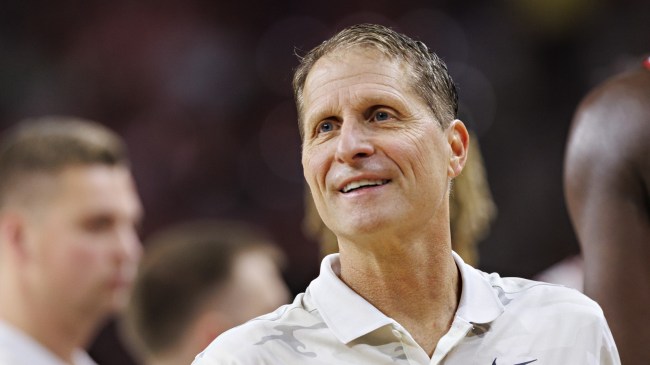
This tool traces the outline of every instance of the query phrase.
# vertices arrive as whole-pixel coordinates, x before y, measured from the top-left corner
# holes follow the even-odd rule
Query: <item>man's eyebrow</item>
[[[322,107],[310,112],[305,113],[303,123],[305,127],[310,126],[315,124],[325,119],[330,119],[328,118],[336,117],[338,113],[337,108],[327,107]]]

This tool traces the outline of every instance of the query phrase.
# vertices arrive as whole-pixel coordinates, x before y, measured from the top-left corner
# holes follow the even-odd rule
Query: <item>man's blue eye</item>
[[[319,132],[328,132],[333,130],[333,124],[330,122],[324,122],[320,124],[319,128]]]
[[[379,121],[381,121],[386,120],[390,118],[390,115],[386,112],[385,112],[380,111],[375,114],[375,119]]]

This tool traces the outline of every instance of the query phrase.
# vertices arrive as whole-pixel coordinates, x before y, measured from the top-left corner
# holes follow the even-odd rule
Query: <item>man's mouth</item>
[[[342,193],[347,193],[356,190],[368,187],[378,186],[385,185],[391,181],[387,179],[379,180],[372,180],[364,179],[360,180],[351,182],[344,186],[341,190]]]

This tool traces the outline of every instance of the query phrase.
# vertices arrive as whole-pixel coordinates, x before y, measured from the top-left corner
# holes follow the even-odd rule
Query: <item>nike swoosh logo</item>
[[[524,365],[529,364],[538,360],[536,359],[533,360],[521,363],[515,364],[513,365]],[[496,361],[496,357],[491,365],[497,365]]]

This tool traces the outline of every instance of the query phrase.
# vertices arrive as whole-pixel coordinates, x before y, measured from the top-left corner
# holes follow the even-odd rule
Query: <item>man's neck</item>
[[[356,292],[381,311],[402,325],[414,338],[417,343],[431,356],[438,341],[450,328],[460,299],[461,287],[460,274],[451,254],[450,242],[406,242],[402,241],[387,245],[384,241],[376,250],[365,250],[353,245],[341,244],[341,279]]]
[[[195,356],[203,350],[203,348],[199,349],[190,350],[190,345],[186,340],[185,343],[179,346],[173,346],[165,350],[164,353],[152,354],[149,355],[144,362],[147,365],[166,365],[189,364],[194,360]]]

